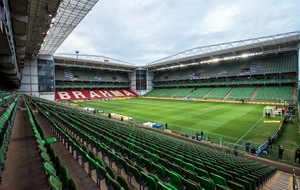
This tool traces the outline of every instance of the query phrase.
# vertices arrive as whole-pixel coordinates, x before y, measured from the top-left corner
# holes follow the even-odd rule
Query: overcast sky
[[[300,0],[100,0],[70,35],[55,53],[75,53],[75,50],[79,50],[81,54],[102,55],[142,65],[156,60],[191,48],[245,39],[295,31],[300,31]]]

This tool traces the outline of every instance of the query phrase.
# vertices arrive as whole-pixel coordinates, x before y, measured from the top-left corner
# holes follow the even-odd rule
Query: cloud
[[[103,55],[139,64],[143,64],[195,47],[245,39],[299,30],[300,24],[300,6],[298,6],[298,0],[290,0],[286,1],[272,0],[255,1],[251,0],[242,0],[238,1],[232,0],[223,1],[213,0],[209,1],[201,0],[187,0],[183,1],[165,0],[149,0],[145,1],[141,0],[101,0],[78,26],[57,51],[58,52],[72,53],[77,49],[84,54],[94,54]]]

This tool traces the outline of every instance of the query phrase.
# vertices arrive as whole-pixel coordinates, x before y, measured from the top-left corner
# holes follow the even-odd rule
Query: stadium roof
[[[176,68],[180,67],[184,67],[188,65],[195,65],[207,63],[211,63],[218,62],[222,60],[236,59],[243,58],[247,58],[253,56],[259,56],[271,54],[274,54],[291,51],[299,51],[299,31],[286,33],[263,37],[237,41],[195,48],[169,56],[165,58],[157,60],[145,66],[150,70],[160,70]]]
[[[52,19],[51,27],[47,33],[47,35],[39,53],[41,54],[45,54],[52,55],[64,41],[69,35],[77,26],[86,15],[93,7],[98,1],[99,0],[63,0],[60,5],[57,13],[56,17]]]
[[[50,27],[52,18],[49,15],[55,16],[57,12],[61,0],[41,0],[37,1],[19,0],[17,2],[12,0],[2,0],[0,8],[1,13],[0,16],[1,20],[0,25],[0,66],[1,70],[0,75],[0,83],[7,85],[9,84],[14,87],[20,87],[21,75],[24,66],[25,58],[31,59],[36,57],[42,44],[47,32]]]
[[[0,61],[0,85],[11,86],[13,89],[19,87],[21,83],[22,71],[24,67],[25,59],[35,59],[39,53],[52,55],[55,51],[73,30],[83,18],[98,1],[98,0],[32,0],[18,0],[17,2],[12,0],[2,0],[0,8]]]
[[[55,54],[54,59],[55,65],[65,66],[68,67],[76,67],[94,69],[103,69],[107,70],[124,71],[128,72],[137,67],[134,64],[115,59],[107,57],[101,56],[82,55],[68,54]]]
[[[131,63],[103,56],[92,55],[60,54],[55,54],[54,58],[56,65],[72,66],[90,68],[104,69],[128,71],[134,68],[145,68],[152,71],[170,69],[202,64],[215,63],[224,60],[231,60],[259,56],[264,56],[268,55],[294,51],[299,51],[299,46],[300,32],[296,31],[297,32],[291,32],[269,36],[237,41],[200,47],[195,48],[169,56],[165,58],[152,62],[145,66],[141,66]]]

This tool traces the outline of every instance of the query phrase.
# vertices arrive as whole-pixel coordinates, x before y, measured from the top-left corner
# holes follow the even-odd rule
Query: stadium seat
[[[130,190],[129,184],[128,183],[123,177],[119,175],[119,177],[118,175],[116,179],[117,181],[124,189],[125,190]]]
[[[183,189],[190,190],[201,190],[201,189],[200,185],[195,182],[195,181],[187,179],[183,179],[183,184],[185,188]]]
[[[228,186],[233,190],[245,190],[244,186],[236,182],[232,181],[228,181]]]
[[[78,190],[77,184],[75,182],[71,177],[68,182],[68,190]]]
[[[156,180],[151,177],[143,172],[141,172],[142,176],[145,180],[144,188],[146,186],[148,190],[157,190],[157,184]]]
[[[216,174],[212,173],[211,172],[212,179],[215,184],[226,185],[227,185],[227,184],[226,180],[222,177]]]
[[[213,190],[215,189],[215,185],[213,181],[212,182],[209,178],[203,177],[198,177],[198,181],[201,185],[201,187],[207,190]]]
[[[61,190],[61,182],[55,177],[51,175],[50,175],[48,179],[48,184],[51,190]]]

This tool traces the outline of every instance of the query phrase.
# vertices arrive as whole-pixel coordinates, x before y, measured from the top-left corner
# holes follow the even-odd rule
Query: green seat
[[[67,168],[64,166],[62,166],[60,170],[61,174],[61,180],[63,189],[67,188],[68,187],[69,175]]]
[[[197,173],[199,177],[205,177],[209,178],[210,177],[208,172],[206,170],[199,168],[195,168],[195,172]]]
[[[212,182],[209,178],[203,177],[199,177],[197,178],[199,183],[201,184],[201,188],[204,188],[206,190],[213,190],[215,189],[215,185],[213,181]]]
[[[143,163],[141,159],[142,155],[138,153],[139,154],[135,154],[134,153],[135,157],[136,164],[142,166],[140,167],[144,167]]]
[[[170,184],[165,184],[166,187],[170,190],[179,190],[177,188]]]
[[[78,190],[77,184],[75,182],[71,177],[68,182],[68,190]]]
[[[55,168],[56,168],[56,170],[60,172],[59,169],[60,171],[61,166],[62,166],[60,157],[58,156],[57,155],[54,159],[53,163]]]
[[[107,173],[106,176],[107,180],[106,181],[106,185],[107,185],[109,190],[123,190],[122,186],[113,178]]]
[[[88,154],[89,155],[91,159],[95,160],[95,154],[91,151],[89,151]]]
[[[87,153],[88,153],[88,148],[86,146],[82,145],[82,147],[81,147],[84,152]]]
[[[151,154],[151,159],[153,163],[158,164],[159,163],[158,160],[159,156],[156,154]]]
[[[236,178],[236,182],[244,186],[245,189],[253,190],[254,189],[255,190],[255,188],[252,187],[251,183],[245,180],[240,178]]]
[[[52,137],[50,138],[45,139],[45,143],[48,144],[58,141],[57,140],[55,137]]]
[[[61,190],[61,182],[55,177],[51,175],[50,175],[48,179],[48,184],[51,190]]]
[[[56,176],[56,171],[53,165],[48,162],[44,162],[43,165],[43,167],[46,173],[50,174],[48,175]]]
[[[199,168],[200,169],[206,170],[206,169],[205,165],[201,162],[199,161],[201,160],[196,160],[198,161],[194,161],[193,164],[195,167],[195,169]]]
[[[42,160],[45,162],[49,162],[50,163],[51,162],[51,158],[50,157],[47,153],[43,152],[42,151],[41,156]]]
[[[231,182],[233,179],[232,175],[231,175],[226,172],[220,171],[219,174],[221,176],[226,180],[226,182],[230,180]]]
[[[252,189],[255,190],[257,186],[256,183],[255,179],[249,178],[245,176],[242,176],[241,179],[243,179],[247,181],[251,184]]]
[[[173,160],[175,161],[173,162],[179,166],[182,166],[183,164],[183,163],[182,159],[178,158],[174,158]]]
[[[184,162],[184,165],[185,169],[186,169],[193,172],[195,171],[195,166],[192,164]]]
[[[116,179],[117,181],[124,189],[125,190],[130,190],[129,184],[128,183],[123,177],[119,175],[119,177],[118,175]]]
[[[106,179],[106,173],[107,173],[106,169],[98,164],[98,167],[96,168],[97,180],[97,184],[100,188],[101,182],[101,180]]]
[[[47,153],[47,149],[42,145],[39,145],[38,148],[40,152],[44,152]]]
[[[144,185],[145,181],[144,178],[143,178],[141,173],[140,168],[138,168],[134,166],[130,166],[130,171],[131,169],[134,178],[139,185],[141,187],[138,189],[142,189],[140,188]]]
[[[189,170],[182,169],[182,175],[183,175],[185,179],[189,179],[193,181],[196,181],[196,174],[193,172]]]
[[[156,174],[159,179],[163,181],[163,182],[167,180],[167,176],[165,171],[165,167],[157,164],[153,164],[155,171],[156,169]]]
[[[234,180],[236,177],[240,177],[240,175],[238,173],[231,171],[227,171],[227,173],[231,175],[232,177],[233,175]]]
[[[183,184],[182,183],[182,179],[181,175],[180,175],[177,173],[173,171],[166,170],[168,174],[168,176],[170,180],[170,184],[176,188],[178,189],[182,189]]]
[[[226,169],[220,166],[216,165],[215,168],[216,169],[220,172],[220,171],[225,172],[226,172]]]
[[[226,186],[218,184],[216,184],[216,190],[232,190],[232,189]]]
[[[186,190],[201,190],[201,189],[200,185],[193,181],[188,179],[183,179],[183,183]]]
[[[168,187],[163,184],[160,182],[157,183],[158,187],[158,190],[178,190],[174,187],[175,188]]]
[[[133,166],[128,163],[126,163],[126,167],[125,165],[124,170],[127,176],[127,182],[128,180],[131,184],[131,179],[133,176],[133,170],[132,172]]]
[[[230,181],[228,181],[228,186],[233,190],[245,190],[244,186],[236,182]]]
[[[105,166],[105,168],[108,174],[114,179],[115,179],[115,174],[112,168],[108,166]]]
[[[143,172],[141,172],[142,176],[145,180],[145,184],[144,187],[147,186],[147,189],[150,190],[157,190],[157,184],[156,180],[152,178],[152,177],[148,175]]]
[[[96,156],[95,155],[95,160],[100,166],[104,167],[104,165],[105,167],[104,162],[100,157]]]
[[[206,166],[207,170],[210,174],[214,173],[215,174],[219,174],[219,171],[216,169],[212,167],[208,166]]]
[[[172,171],[179,173],[181,173],[181,166],[178,165],[173,163],[170,163],[169,165]]]
[[[152,165],[152,161],[146,158],[142,157],[141,159],[145,166],[148,172],[153,173],[155,173],[155,171]]]
[[[227,184],[225,179],[222,177],[216,174],[212,173],[211,172],[212,179],[215,184],[226,185]]]

